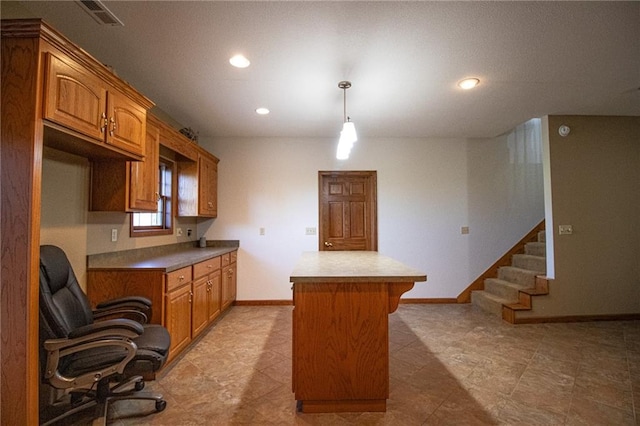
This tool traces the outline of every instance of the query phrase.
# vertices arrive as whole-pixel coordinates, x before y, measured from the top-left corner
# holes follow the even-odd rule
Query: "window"
[[[131,230],[130,235],[133,237],[141,236],[164,235],[168,235],[173,233],[173,224],[172,220],[173,216],[173,204],[174,162],[160,157],[158,176],[158,185],[159,191],[157,212],[136,212],[131,214]]]

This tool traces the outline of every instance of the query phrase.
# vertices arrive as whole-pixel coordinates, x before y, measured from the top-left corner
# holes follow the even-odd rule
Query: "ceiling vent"
[[[125,26],[100,0],[80,0],[76,2],[79,5],[97,22],[102,25],[119,26]]]

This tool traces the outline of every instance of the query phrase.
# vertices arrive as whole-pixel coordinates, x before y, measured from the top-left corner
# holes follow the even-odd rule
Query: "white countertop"
[[[413,268],[409,267],[398,261],[373,251],[321,251],[317,252],[304,252],[295,267],[290,277],[290,281],[295,283],[310,282],[384,282],[388,281],[419,282],[427,280],[426,274]]]

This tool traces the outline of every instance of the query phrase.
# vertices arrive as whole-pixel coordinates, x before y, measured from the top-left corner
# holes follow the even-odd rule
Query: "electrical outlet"
[[[191,228],[187,228],[187,237],[190,237],[192,233],[192,229]]]
[[[265,234],[265,228],[263,227],[262,226],[259,230],[259,235],[264,236]]]
[[[305,229],[305,235],[316,235],[317,233],[317,229],[314,227],[308,227],[306,228]]]
[[[461,227],[461,234],[465,235],[468,234],[469,234],[469,228],[468,226],[465,226]]]
[[[118,230],[115,228],[114,227],[111,231],[111,242],[116,242],[118,238]]]
[[[177,228],[176,230],[176,234],[178,237],[183,235],[183,233],[182,228]]]

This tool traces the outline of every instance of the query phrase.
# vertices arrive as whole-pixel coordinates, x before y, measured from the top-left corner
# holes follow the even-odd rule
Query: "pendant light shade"
[[[351,88],[351,83],[347,81],[342,81],[337,84],[339,88],[343,89],[344,95],[344,121],[342,130],[340,134],[336,156],[337,159],[342,160],[348,159],[351,150],[354,144],[357,140],[357,135],[354,123],[349,120],[351,119],[347,116],[346,107],[346,89]]]

